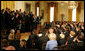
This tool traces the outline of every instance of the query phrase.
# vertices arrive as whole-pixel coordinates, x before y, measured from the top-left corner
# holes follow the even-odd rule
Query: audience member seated
[[[15,36],[14,38],[15,34],[14,36],[15,31],[16,30],[12,29],[11,28],[10,33],[8,37],[8,40],[14,40]]]
[[[20,35],[20,30],[17,30],[17,32],[15,36],[16,41],[17,40],[20,40],[21,34]]]
[[[26,41],[25,40],[21,40],[20,43],[20,48],[17,50],[29,50],[27,48]]]
[[[4,39],[1,41],[1,44],[2,48],[0,49],[5,50],[16,50],[15,47],[9,44],[8,40]]]
[[[24,49],[33,49],[31,50],[35,49],[42,50],[40,49],[45,50],[54,50],[53,48],[55,47],[59,47],[61,48],[55,48],[57,49],[55,50],[60,50],[59,49],[61,50],[65,48],[65,49],[67,50],[71,50],[74,49],[72,50],[76,49],[74,50],[80,49],[84,49],[84,44],[83,46],[84,42],[84,22],[71,22],[65,21],[63,22],[59,21],[53,22],[55,21],[51,22],[43,22],[42,29],[40,28],[39,27],[39,31],[37,31],[38,29],[32,28],[34,27],[38,27],[37,24],[34,23],[36,22],[39,23],[39,22],[35,21],[35,22],[32,21],[36,20],[37,19],[38,21],[39,17],[35,19],[34,17],[35,15],[31,12],[28,13],[28,14],[24,11],[23,13],[21,9],[20,10],[12,11],[8,8],[5,9],[2,9],[1,12],[1,19],[2,17],[1,22],[1,38],[2,40],[7,39],[9,40],[5,40],[8,42],[3,43],[1,42],[5,42],[4,41],[0,42],[3,44],[0,45],[2,46],[1,49],[6,50],[7,50],[7,46],[8,48],[11,44],[12,48],[12,50],[13,50],[17,49],[15,50],[22,49],[22,48]],[[31,34],[27,40],[27,41],[21,41],[20,42],[20,38],[22,33],[23,35],[27,32],[30,32]],[[27,43],[26,45],[28,46],[25,48],[23,47],[25,46],[25,42]],[[25,36],[22,37],[25,37],[29,35],[27,35]],[[40,27],[42,25],[38,26]],[[8,44],[9,41],[9,46]],[[64,45],[66,46],[61,46]],[[62,48],[61,47],[64,47],[64,48]],[[19,43],[21,42],[21,44]],[[38,33],[40,34],[37,34]]]
[[[28,46],[27,44],[28,48],[40,49],[38,48],[40,48],[39,45],[39,38],[37,34],[36,35],[36,30],[34,29],[32,33],[32,35],[30,35],[28,41],[27,42]]]
[[[53,29],[49,29],[50,34],[48,35],[49,39],[49,41],[47,42],[45,50],[53,50],[53,48],[58,46],[58,44],[56,40],[56,36],[53,32]]]
[[[65,39],[65,35],[64,34],[60,34],[59,44],[58,42],[59,46],[65,45],[66,41]]]
[[[84,32],[84,26],[81,26],[81,32],[85,33]]]
[[[68,45],[70,47],[71,44],[73,44],[73,40],[75,37],[74,36],[76,35],[74,31],[70,31],[69,37],[67,37],[67,40],[66,45]]]
[[[7,30],[6,31],[5,29],[1,31],[1,39],[8,39],[8,35],[6,34]]]

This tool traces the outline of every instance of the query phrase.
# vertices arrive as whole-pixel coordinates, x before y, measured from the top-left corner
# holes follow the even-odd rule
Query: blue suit
[[[53,48],[58,46],[58,44],[56,40],[51,40],[47,42],[45,50],[53,50]]]

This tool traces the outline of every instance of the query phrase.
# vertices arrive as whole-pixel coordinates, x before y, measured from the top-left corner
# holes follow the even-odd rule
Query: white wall
[[[15,1],[15,10],[17,10],[21,9],[23,13],[23,11],[25,10],[25,6],[24,2],[26,1]]]
[[[62,20],[61,16],[62,12],[64,15],[63,21],[68,21],[68,5],[66,4],[65,3],[62,7],[60,3],[59,2],[58,7],[58,21],[61,21]]]
[[[82,1],[81,5],[81,9],[80,18],[80,22],[84,22],[84,2]]]
[[[34,15],[35,13],[35,1],[25,1],[25,3],[27,3],[31,5],[31,10],[33,13]]]
[[[81,9],[80,18],[80,22],[84,22],[84,9]]]
[[[31,10],[33,13],[34,15],[35,13],[35,1],[15,1],[15,10],[17,10],[21,9],[23,13],[24,10],[25,12],[26,7],[25,9],[25,3],[27,3],[31,5]]]
[[[42,14],[42,10],[44,10],[44,16],[42,20],[42,26],[44,22],[47,22],[47,3],[45,1],[41,1],[40,4],[40,17]],[[44,3],[44,4],[43,5],[43,3]]]
[[[33,13],[34,15],[35,13],[35,1],[15,1],[15,10],[23,9],[22,10],[22,12],[25,11],[25,3],[31,4],[31,10]],[[61,4],[58,4],[58,19],[57,17],[58,21],[59,21],[63,20],[61,18],[61,14],[64,13],[64,15],[65,15],[63,19],[65,20],[63,21],[68,21],[68,16],[69,18],[68,13],[68,5],[66,4],[61,7]],[[42,15],[41,12],[42,14],[41,10],[44,10],[44,17],[43,22],[46,22],[47,20],[47,3],[44,1],[40,1],[40,15]],[[85,9],[81,9],[80,18],[81,23],[83,21],[84,23],[84,10]],[[84,7],[82,4],[82,8]],[[43,5],[43,3],[44,3],[44,4]]]

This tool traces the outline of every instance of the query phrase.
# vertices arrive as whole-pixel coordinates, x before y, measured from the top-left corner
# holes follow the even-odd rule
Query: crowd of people
[[[8,8],[5,9],[2,9],[1,12],[1,29],[4,30],[2,29],[7,29],[8,31],[8,32],[12,29],[17,30],[21,30],[21,32],[29,32],[27,31],[31,32],[32,30],[37,28],[37,24],[39,24],[41,19],[43,18],[41,16],[37,16],[32,13],[32,12],[27,13],[24,11],[23,13],[20,8],[20,10],[12,11]]]
[[[2,24],[2,29],[4,29],[3,27],[4,27],[8,30],[8,29],[11,30],[6,39],[6,36],[2,36],[1,41],[1,49],[4,50],[80,50],[84,49],[84,23],[82,22],[58,22],[60,21],[52,22],[45,22],[42,28],[39,29],[39,34],[37,34],[36,30],[34,27],[32,31],[30,28],[30,26],[32,26],[31,28],[35,26],[36,26],[38,25],[34,25],[33,21],[31,22],[32,19],[31,19],[33,14],[32,13],[32,12],[26,15],[25,11],[23,14],[21,11],[15,11],[17,12],[12,11],[12,12],[8,9],[5,10],[2,10],[2,14],[1,12],[3,18],[2,21],[4,21]],[[26,41],[27,40],[20,40],[20,33],[24,32],[21,30],[25,30],[26,29],[30,29],[32,33],[31,34],[29,37],[30,38]],[[28,22],[23,24],[27,24],[26,25],[21,27],[24,29],[19,29],[20,25],[20,22],[24,23],[23,22],[23,21],[22,17],[23,18],[27,19],[24,21]],[[11,23],[10,23],[9,19],[10,20],[11,17]],[[6,32],[8,31],[6,31],[4,32],[5,34],[7,34]],[[37,17],[35,16],[33,16],[33,17]],[[24,17],[27,16],[29,17]],[[14,22],[12,21],[15,20]],[[16,26],[18,26],[19,24],[19,27]],[[10,12],[10,16],[9,14]],[[29,18],[30,16],[30,20]],[[4,20],[5,18],[5,21]],[[3,33],[2,34],[3,35]]]

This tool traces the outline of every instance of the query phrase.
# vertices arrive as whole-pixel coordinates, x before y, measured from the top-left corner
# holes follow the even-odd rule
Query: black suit
[[[72,37],[68,36],[67,38],[68,44],[69,47],[72,43],[73,45],[73,41],[74,37]]]
[[[38,47],[39,43],[39,37],[35,34],[29,36],[29,40],[27,42],[27,47],[30,48],[38,48],[39,46]],[[32,43],[35,43],[34,47],[33,45],[32,47]]]
[[[65,45],[66,41],[65,39],[59,39],[59,47],[61,45]]]
[[[24,34],[25,30],[25,19],[26,15],[23,15],[22,18],[21,22],[22,20],[21,32],[23,32]]]
[[[70,31],[68,29],[65,33],[65,37],[68,37],[70,33]]]
[[[7,34],[9,34],[10,28],[10,20],[11,16],[6,10],[5,13],[5,22],[6,24]]]
[[[33,22],[32,26],[33,28],[31,29],[36,29],[37,27],[37,18],[33,18]]]
[[[84,42],[73,42],[73,44],[71,44],[71,49],[74,50],[84,50]]]
[[[4,29],[6,24],[5,23],[5,14],[2,14],[1,12],[1,29]]]
[[[37,24],[41,24],[40,19],[41,21],[42,17],[37,17],[37,21],[36,19],[37,23]]]
[[[19,22],[19,18],[17,17],[16,19],[16,16],[14,22],[16,31],[18,28]]]
[[[5,13],[5,18],[6,28],[9,29],[9,23],[10,15],[6,10]]]
[[[16,16],[13,15],[12,14],[9,22],[10,24],[10,29],[15,29],[15,28],[14,25],[15,27],[14,21],[16,20],[12,19]]]
[[[29,23],[30,19],[29,21],[30,18],[27,14],[25,17],[25,32],[26,32],[30,31],[28,30],[29,28]]]

